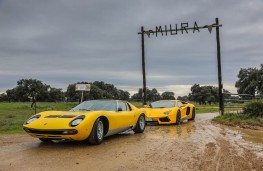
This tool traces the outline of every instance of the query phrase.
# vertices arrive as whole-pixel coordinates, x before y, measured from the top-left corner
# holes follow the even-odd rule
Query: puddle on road
[[[258,144],[263,145],[263,131],[261,130],[253,130],[240,128],[230,127],[226,127],[231,130],[236,131],[240,134],[245,141],[247,141]]]
[[[155,125],[147,126],[147,133],[144,134],[149,138],[158,139],[181,140],[186,140],[190,135],[194,133],[196,128],[193,121],[189,122],[183,123],[179,125]]]
[[[210,113],[206,114],[198,114],[196,117],[195,121],[184,121],[179,125],[151,125],[147,126],[146,132],[145,135],[150,138],[156,139],[160,139],[179,140],[186,141],[187,139],[188,138],[195,133],[197,129],[202,129],[199,125],[198,123],[201,122],[205,121],[210,120],[219,114],[217,113]]]
[[[222,130],[221,134],[225,136],[232,145],[236,147],[237,151],[239,151],[242,155],[244,149],[239,147],[245,147],[245,149],[248,149],[252,151],[259,157],[263,158],[263,131],[261,130],[254,130],[239,128],[222,125],[218,125],[222,128]]]

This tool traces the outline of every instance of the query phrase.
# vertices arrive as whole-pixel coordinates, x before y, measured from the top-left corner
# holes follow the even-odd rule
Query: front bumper
[[[175,123],[175,117],[173,115],[169,115],[167,116],[153,117],[146,118],[146,122],[148,123],[152,123],[165,124],[171,124]]]
[[[83,136],[83,134],[80,134],[78,130],[74,129],[35,129],[24,127],[23,129],[31,136],[37,138],[46,138],[59,140],[63,139],[70,140],[83,140],[87,138],[87,134]]]
[[[35,129],[25,128],[24,126],[24,130],[28,133],[39,134],[43,134],[58,135],[74,135],[78,133],[78,131],[74,129],[69,129],[53,130],[45,130]]]

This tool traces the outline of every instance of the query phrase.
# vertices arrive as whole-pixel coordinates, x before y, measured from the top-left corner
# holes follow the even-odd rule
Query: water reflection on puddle
[[[194,124],[191,120],[191,122],[186,122],[179,125],[153,125],[147,126],[147,132],[150,132],[145,134],[148,138],[158,139],[162,139],[179,140],[186,140],[191,134],[195,132],[196,129]]]

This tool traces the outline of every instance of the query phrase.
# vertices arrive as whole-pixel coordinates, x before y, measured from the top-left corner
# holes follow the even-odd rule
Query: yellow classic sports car
[[[75,140],[79,141],[86,140],[91,144],[100,144],[103,140],[104,137],[122,132],[131,128],[136,133],[140,133],[144,132],[145,126],[145,113],[144,109],[139,109],[130,103],[118,100],[92,100],[90,101],[86,101],[78,105],[69,111],[47,111],[39,113],[33,116],[26,121],[23,126],[24,130],[30,135],[39,139],[44,142],[49,142],[53,140]]]
[[[144,108],[146,111],[146,122],[155,122],[159,124],[180,124],[181,120],[194,120],[195,118],[195,106],[192,104],[178,100],[162,100],[151,103],[148,108]]]

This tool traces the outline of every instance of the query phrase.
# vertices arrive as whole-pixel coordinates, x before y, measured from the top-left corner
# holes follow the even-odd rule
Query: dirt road
[[[263,130],[253,131],[241,130],[213,124],[209,121],[217,114],[201,114],[197,116],[196,121],[191,121],[180,125],[160,126],[147,126],[144,134],[134,134],[130,131],[121,134],[106,138],[102,144],[97,146],[90,146],[82,142],[58,142],[51,144],[46,144],[41,142],[37,139],[32,138],[25,134],[13,135],[0,135],[0,171],[39,171],[76,170],[80,171],[95,170],[167,170],[205,170],[209,171],[214,170],[223,171],[234,170],[263,170]]]

